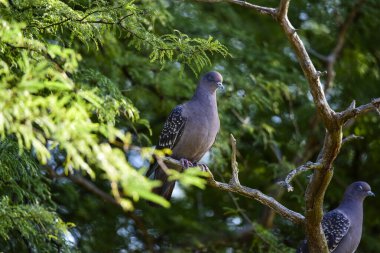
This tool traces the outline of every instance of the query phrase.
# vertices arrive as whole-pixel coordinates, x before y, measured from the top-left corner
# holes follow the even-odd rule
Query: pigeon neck
[[[362,214],[363,212],[363,203],[364,199],[363,198],[359,198],[352,196],[345,196],[339,206],[339,208],[349,213],[352,212],[359,214]]]
[[[198,86],[192,99],[192,100],[196,100],[200,102],[200,103],[207,104],[216,102],[216,90],[212,90],[209,88],[202,85],[198,85]]]

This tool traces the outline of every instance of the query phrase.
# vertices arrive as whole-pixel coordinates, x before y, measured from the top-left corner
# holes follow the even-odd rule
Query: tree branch
[[[241,185],[238,176],[238,172],[239,174],[238,168],[238,164],[236,160],[236,140],[232,134],[230,134],[230,140],[232,149],[231,160],[232,176],[230,181],[229,184],[239,186]]]
[[[238,203],[237,198],[231,192],[227,192],[237,210],[246,221],[249,225],[237,233],[241,235],[244,234],[252,233],[269,246],[272,246],[274,251],[278,252],[282,252],[282,250],[274,245],[271,241],[269,241],[258,231],[256,227],[256,223],[252,221],[246,213],[244,209],[242,209]],[[220,176],[221,176],[219,172],[218,174]],[[223,179],[222,177],[222,181],[224,181]],[[233,138],[232,134],[231,135]]]
[[[305,195],[306,211],[306,235],[310,252],[315,253],[325,253],[329,252],[325,237],[321,225],[321,221],[323,217],[323,202],[325,193],[333,175],[332,165],[338,154],[341,146],[342,138],[342,126],[338,120],[335,113],[330,107],[326,99],[320,80],[321,73],[316,70],[307,52],[303,43],[289,21],[286,15],[290,0],[281,0],[279,10],[278,20],[294,50],[306,78],[307,78],[314,103],[326,129],[324,144],[317,162],[321,164],[320,170],[315,170],[308,185]]]
[[[267,206],[274,210],[277,213],[283,217],[297,224],[303,224],[305,219],[302,215],[287,208],[273,198],[264,194],[261,191],[244,186],[236,186],[216,181],[212,176],[208,183],[214,187],[224,191],[236,193],[249,198],[254,199],[262,204]]]
[[[111,9],[100,10],[100,9],[92,11],[86,14],[81,18],[76,19],[72,17],[67,17],[63,19],[60,21],[54,23],[48,24],[44,26],[40,27],[35,25],[29,25],[25,28],[36,27],[39,29],[44,30],[48,28],[56,26],[72,21],[76,22],[80,22],[84,21],[84,23],[95,23],[112,24],[116,24],[116,22],[112,23],[108,22],[106,23],[102,23],[105,21],[100,20],[100,22],[92,21],[88,21],[84,19],[86,19],[92,15],[98,13],[110,12],[111,11],[124,8],[122,4]],[[123,18],[118,20],[118,22],[121,22],[122,19],[125,19],[125,17]],[[131,14],[127,16],[134,15],[132,14]]]
[[[349,142],[356,140],[361,140],[365,138],[361,136],[355,136],[357,135],[353,134],[351,135],[350,135],[346,137],[342,140],[342,145],[343,145]]]
[[[372,100],[372,102],[355,108],[350,108],[350,107],[344,111],[339,113],[338,116],[340,123],[340,124],[344,124],[349,120],[357,117],[372,111],[375,111],[379,113],[380,103],[380,97]]]
[[[210,176],[208,179],[208,184],[211,186],[227,192],[236,193],[243,196],[253,199],[270,208],[283,217],[297,224],[304,224],[304,219],[305,219],[302,215],[287,208],[273,198],[267,195],[256,189],[254,189],[241,185],[238,178],[238,171],[236,159],[236,142],[235,138],[231,134],[230,139],[231,139],[232,151],[233,149],[231,160],[232,173],[232,177],[229,184],[221,182],[215,180],[213,174],[209,171]],[[170,157],[166,157],[161,160],[171,169],[181,170],[182,166],[180,162]]]
[[[6,42],[5,44],[10,47],[19,50],[25,50],[34,52],[44,57],[48,60],[63,74],[67,77],[70,78],[72,78],[72,74],[66,71],[65,70],[63,66],[56,60],[47,53],[47,49],[44,47],[38,48],[34,48],[31,46],[27,44],[18,45],[14,45],[10,43]]]
[[[322,168],[321,164],[317,163],[307,162],[307,163],[302,165],[299,167],[291,171],[283,181],[278,182],[278,184],[286,188],[288,192],[293,191],[293,187],[290,183],[293,179],[294,178],[298,175],[309,170],[320,169]]]
[[[92,182],[81,176],[69,173],[68,175],[64,174],[58,174],[55,170],[55,169],[48,166],[45,166],[51,178],[68,178],[74,183],[80,186],[90,192],[99,197],[106,202],[116,205],[120,207],[121,207],[120,203],[115,200],[114,197],[100,189]]]

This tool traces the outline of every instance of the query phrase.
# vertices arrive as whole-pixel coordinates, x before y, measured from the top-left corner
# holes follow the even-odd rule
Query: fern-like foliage
[[[112,1],[112,5],[107,1],[94,1],[89,8],[83,5],[70,1],[66,2],[57,0],[51,1],[33,0],[35,1],[22,1],[18,4],[13,3],[10,7],[3,10],[3,15],[11,17],[16,20],[25,22],[25,16],[29,16],[29,23],[23,28],[23,32],[29,37],[44,40],[49,39],[60,45],[70,46],[76,39],[90,48],[93,42],[98,47],[105,43],[104,36],[106,31],[118,32],[122,37],[126,39],[126,43],[140,50],[145,49],[151,52],[149,58],[153,61],[158,60],[163,65],[168,61],[177,61],[185,66],[190,67],[195,73],[199,73],[202,68],[211,63],[207,53],[218,53],[224,56],[228,55],[227,48],[211,37],[206,39],[198,38],[191,38],[184,34],[176,30],[173,34],[159,35],[152,32],[152,22],[157,18],[152,11],[140,8],[131,1]]]
[[[54,214],[39,204],[44,201],[50,201],[50,193],[41,174],[41,167],[48,167],[52,159],[52,150],[58,150],[64,159],[65,174],[80,170],[93,179],[99,177],[107,179],[115,199],[124,209],[131,210],[134,202],[142,198],[168,207],[169,203],[164,199],[152,193],[151,189],[159,184],[144,177],[143,170],[138,171],[126,160],[125,151],[132,143],[132,135],[127,127],[119,128],[117,122],[140,123],[148,127],[147,121],[140,118],[138,110],[121,91],[119,80],[113,80],[98,70],[87,61],[85,67],[81,52],[85,50],[100,54],[110,40],[117,38],[124,41],[129,48],[141,52],[148,62],[155,62],[162,67],[168,62],[179,62],[184,70],[186,66],[196,73],[210,63],[209,53],[228,54],[226,48],[211,37],[207,39],[191,38],[177,31],[172,34],[163,35],[155,32],[154,22],[165,23],[166,14],[160,15],[145,6],[152,7],[152,3],[137,2],[124,0],[106,1],[37,0],[29,1],[16,0],[8,1],[1,0],[0,5],[0,128],[2,155],[0,159],[0,169],[2,198],[0,203],[2,211],[2,224],[0,224],[0,238],[7,240],[10,235],[14,236],[18,233],[29,243],[24,243],[26,248],[43,252],[42,241],[50,241],[45,238],[61,238],[65,227]],[[198,181],[197,177],[184,175],[178,178],[189,184],[203,186],[204,181]],[[24,152],[31,152],[40,165],[31,162],[34,158],[25,156]],[[8,138],[13,138],[17,146],[9,146]],[[15,217],[22,217],[19,224],[14,222]],[[142,148],[142,154],[150,153]],[[18,173],[24,173],[25,179]],[[14,230],[10,231],[13,223]],[[10,155],[14,156],[13,162]]]
[[[65,166],[67,170],[81,169],[87,172],[91,177],[95,177],[92,167],[100,167],[107,174],[115,186],[122,179],[128,181],[139,182],[136,187],[126,190],[126,195],[135,197],[140,195],[156,200],[160,200],[149,192],[153,185],[129,165],[124,156],[123,152],[107,143],[100,143],[101,136],[112,142],[117,138],[127,146],[129,137],[113,126],[109,120],[97,122],[92,120],[92,112],[104,110],[104,106],[107,102],[107,97],[101,97],[97,95],[97,89],[77,89],[73,82],[64,71],[76,65],[76,57],[71,57],[75,53],[66,49],[62,49],[52,44],[42,49],[51,57],[60,57],[65,63],[63,70],[58,70],[39,52],[21,51],[19,60],[14,63],[15,72],[3,60],[1,71],[4,75],[0,83],[1,95],[0,129],[3,137],[12,134],[16,136],[20,148],[33,149],[41,164],[46,164],[50,157],[49,147],[46,141],[51,140],[50,147],[58,146],[66,154]],[[18,25],[3,22],[3,27],[7,26],[11,27],[8,31],[17,33],[20,42],[29,41],[32,47],[40,45],[23,37],[17,31]],[[130,111],[125,115],[131,120],[137,119],[138,115],[135,108],[119,97],[120,104],[124,102],[124,108]],[[131,201],[123,201],[125,208],[131,208]],[[120,106],[114,106],[113,111],[118,110]],[[105,113],[99,113],[101,120]],[[162,199],[161,203],[167,205]]]
[[[0,240],[1,250],[5,252],[25,252],[39,249],[39,252],[51,252],[61,250],[65,252],[68,250],[63,240],[64,233],[67,233],[67,225],[57,215],[54,210],[54,206],[50,197],[50,191],[48,185],[48,181],[42,173],[38,165],[30,155],[26,152],[20,152],[17,142],[10,139],[5,139],[0,144]],[[10,240],[18,237],[21,240]]]
[[[192,38],[176,30],[175,33],[162,36],[157,40],[158,44],[163,46],[161,47],[153,47],[153,51],[150,55],[151,62],[152,61],[160,60],[159,61],[162,65],[168,60],[175,60],[189,66],[194,73],[198,73],[206,66],[211,64],[210,58],[208,57],[207,52],[215,53],[216,52],[220,53],[225,56],[228,55],[227,49],[221,44],[217,41],[214,40],[211,36],[207,39],[196,38]]]

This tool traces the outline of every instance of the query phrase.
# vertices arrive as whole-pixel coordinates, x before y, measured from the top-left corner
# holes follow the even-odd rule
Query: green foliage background
[[[217,96],[222,129],[210,154],[208,164],[217,179],[227,181],[230,176],[230,158],[229,134],[233,133],[238,142],[238,157],[241,183],[274,196],[291,209],[303,213],[303,197],[308,175],[301,175],[294,181],[295,191],[287,194],[275,182],[285,176],[288,171],[306,161],[315,159],[322,144],[324,131],[318,120],[314,120],[315,109],[306,82],[288,42],[276,22],[242,7],[223,3],[212,4],[170,0],[108,1],[0,0],[0,172],[0,250],[7,252],[292,252],[303,236],[302,229],[277,216],[272,220],[272,214],[257,202],[208,188],[203,191],[195,187],[179,186],[169,209],[150,208],[143,199],[155,201],[165,206],[170,204],[149,192],[158,183],[146,179],[143,175],[165,119],[173,107],[191,97],[200,74],[212,69],[222,72],[227,90]],[[336,76],[333,85],[327,92],[328,99],[335,110],[343,110],[355,99],[357,104],[368,103],[372,97],[379,97],[380,33],[373,32],[380,26],[378,0],[367,0],[349,29],[344,49],[335,66]],[[335,175],[326,196],[326,209],[334,208],[338,204],[346,185],[356,180],[365,180],[371,184],[375,193],[380,189],[380,182],[377,178],[380,146],[378,114],[369,114],[356,120],[346,131],[346,135],[354,133],[365,138],[345,145],[335,164]],[[340,27],[355,4],[342,1],[300,1],[291,2],[289,17],[308,48],[325,55],[335,46]],[[365,202],[365,219],[363,239],[358,252],[379,252],[380,245],[377,239],[380,232],[380,220],[376,214],[379,204],[378,200],[370,199]],[[83,178],[95,188],[113,196],[114,203],[108,202],[73,177]],[[205,183],[195,174],[188,173],[181,178],[182,182],[200,186]],[[314,56],[313,60],[319,70],[325,70],[324,63]],[[277,1],[254,1],[255,3],[276,7]]]

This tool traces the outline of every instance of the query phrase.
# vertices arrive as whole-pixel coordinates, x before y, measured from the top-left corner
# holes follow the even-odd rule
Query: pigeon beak
[[[225,89],[223,84],[221,83],[223,82],[217,82],[217,87],[223,90]]]
[[[375,197],[375,194],[371,191],[367,191],[367,196],[370,196]]]

